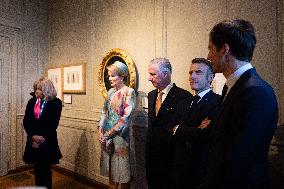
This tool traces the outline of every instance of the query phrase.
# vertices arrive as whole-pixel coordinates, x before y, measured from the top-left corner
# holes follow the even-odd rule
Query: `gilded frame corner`
[[[111,64],[114,59],[117,59],[121,61],[127,65],[129,73],[128,83],[127,85],[132,88],[135,89],[136,89],[136,69],[134,61],[131,58],[127,53],[127,52],[121,49],[117,48],[110,50],[105,56],[99,66],[98,76],[99,86],[101,92],[104,98],[108,97],[107,96],[107,92],[109,88],[106,85],[106,79],[107,69],[105,68]]]

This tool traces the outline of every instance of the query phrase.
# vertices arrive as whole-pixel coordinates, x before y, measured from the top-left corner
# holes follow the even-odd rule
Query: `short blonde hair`
[[[44,80],[44,77],[40,77],[38,80],[34,81],[33,87],[34,93],[36,91],[40,82]]]
[[[127,66],[123,63],[119,61],[115,61],[114,63],[107,67],[107,70],[111,72],[120,76],[121,77],[123,77],[123,80],[126,81],[128,76],[128,70]]]
[[[41,88],[41,90],[45,98],[48,100],[56,98],[57,94],[57,93],[52,81],[49,79],[46,79],[42,80],[39,84],[39,88]]]

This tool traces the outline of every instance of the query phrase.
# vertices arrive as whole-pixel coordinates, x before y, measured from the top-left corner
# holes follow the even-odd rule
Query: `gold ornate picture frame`
[[[63,70],[63,93],[67,93],[72,94],[72,93],[79,94],[85,94],[86,92],[86,78],[85,76],[86,72],[85,67],[86,67],[85,63],[80,63],[82,64],[64,65]]]
[[[57,97],[62,100],[63,100],[63,93],[62,88],[63,84],[62,80],[63,76],[62,68],[61,66],[59,67],[50,67],[46,69],[46,77],[52,81],[57,93]]]
[[[110,50],[103,59],[101,63],[100,63],[98,75],[99,85],[100,90],[104,98],[108,97],[107,96],[107,91],[111,88],[110,83],[108,77],[107,67],[116,61],[119,61],[127,65],[129,73],[127,80],[126,85],[134,89],[136,89],[136,70],[134,61],[131,58],[126,51],[123,50],[118,48],[117,48]]]

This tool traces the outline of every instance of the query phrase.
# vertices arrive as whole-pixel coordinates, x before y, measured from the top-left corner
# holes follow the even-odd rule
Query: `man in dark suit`
[[[189,188],[194,189],[200,186],[205,176],[209,149],[209,143],[211,127],[205,127],[210,124],[210,122],[214,120],[217,113],[220,100],[220,96],[211,90],[210,86],[214,77],[213,71],[209,61],[203,58],[197,58],[192,60],[189,72],[190,88],[195,91],[195,95],[192,100],[188,99],[181,101],[177,106],[177,110],[174,121],[178,124],[174,129],[174,140],[175,144],[174,165],[173,173],[172,177],[174,181],[174,189],[185,189]]]
[[[164,189],[171,188],[170,177],[172,166],[172,154],[173,150],[171,141],[172,137],[172,130],[174,126],[169,123],[176,111],[176,105],[182,100],[186,98],[190,98],[193,96],[188,92],[178,87],[171,82],[172,67],[168,59],[164,58],[156,58],[150,62],[148,69],[149,75],[148,79],[156,89],[152,91],[148,94],[148,125],[146,145],[146,174],[148,186],[149,189]]]
[[[215,73],[222,73],[227,80],[222,95],[223,100],[216,121],[213,133],[212,147],[210,157],[208,176],[204,185],[202,188],[211,189],[227,188],[228,189],[270,189],[270,178],[268,173],[267,158],[271,140],[277,125],[278,117],[278,107],[276,98],[272,87],[257,74],[256,70],[252,66],[250,62],[253,56],[256,40],[254,29],[251,23],[244,20],[239,19],[231,21],[224,21],[215,25],[211,31],[208,49],[209,49],[208,57],[211,61],[212,66]]]

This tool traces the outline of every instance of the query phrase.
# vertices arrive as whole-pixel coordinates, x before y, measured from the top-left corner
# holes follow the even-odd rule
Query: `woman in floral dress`
[[[99,130],[98,139],[100,142],[102,147],[101,156],[100,166],[101,170],[101,174],[105,176],[109,176],[110,180],[110,186],[114,188],[118,188],[118,185],[121,184],[121,188],[129,188],[129,183],[131,175],[130,172],[130,166],[129,157],[130,151],[129,146],[130,148],[129,134],[130,116],[135,106],[135,100],[136,98],[134,90],[125,85],[125,81],[127,80],[128,72],[127,66],[119,61],[115,61],[114,63],[107,67],[109,80],[112,88],[108,91],[108,95],[105,101],[103,108],[99,125]]]

